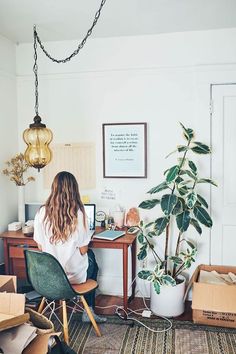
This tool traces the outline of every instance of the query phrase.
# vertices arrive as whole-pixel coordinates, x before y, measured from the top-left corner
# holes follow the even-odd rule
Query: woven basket
[[[54,332],[54,326],[52,322],[43,315],[35,311],[30,308],[26,308],[24,312],[29,313],[30,317],[29,321],[33,326],[37,328],[37,329],[36,333],[42,335],[42,334],[46,334]]]

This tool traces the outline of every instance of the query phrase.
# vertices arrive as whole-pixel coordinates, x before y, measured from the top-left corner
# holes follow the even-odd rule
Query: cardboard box
[[[193,285],[192,303],[193,317],[193,321],[196,323],[216,326],[236,328],[236,285],[220,284],[216,284],[198,283],[198,277],[201,270],[210,271],[214,270],[221,274],[226,274],[229,272],[236,274],[236,267],[227,266],[199,265],[192,276],[189,284],[188,289]]]
[[[21,294],[15,294],[17,288],[16,285],[16,277],[14,276],[1,275],[0,278],[0,331],[5,330],[9,328],[14,327],[26,322],[29,318],[29,314],[25,312],[25,295]]]

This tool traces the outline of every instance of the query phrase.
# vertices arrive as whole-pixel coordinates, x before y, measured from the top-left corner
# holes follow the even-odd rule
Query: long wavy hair
[[[66,242],[73,232],[75,231],[78,224],[78,210],[80,209],[83,214],[83,225],[86,229],[86,220],[84,206],[81,200],[78,183],[74,175],[66,171],[62,171],[55,176],[51,187],[51,191],[50,195],[45,204],[45,212],[44,221],[45,229],[47,225],[48,226],[52,234],[50,238],[50,242],[54,244],[58,243],[59,241]]]

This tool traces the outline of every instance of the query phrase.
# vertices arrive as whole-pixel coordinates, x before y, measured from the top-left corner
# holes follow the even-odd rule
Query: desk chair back
[[[62,303],[63,327],[64,338],[67,344],[69,343],[68,324],[67,318],[66,301],[72,299],[77,296],[79,296],[95,330],[97,336],[101,336],[100,331],[84,297],[85,294],[96,289],[98,285],[96,281],[89,279],[84,283],[72,286],[69,281],[64,270],[55,257],[48,253],[31,250],[24,250],[26,266],[27,279],[32,286],[43,298],[38,311],[40,312],[43,307],[45,299],[52,300],[58,300]]]
[[[24,249],[25,256],[27,277],[29,282],[36,291],[41,295],[46,298],[50,300],[67,300],[71,299],[77,295],[73,289],[61,265],[57,260],[57,259],[50,254],[49,253],[36,251]]]

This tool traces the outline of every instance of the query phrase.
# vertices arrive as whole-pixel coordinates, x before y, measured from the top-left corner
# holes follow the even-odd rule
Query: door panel
[[[211,264],[236,265],[236,175],[236,84],[231,85],[213,85],[212,92],[213,107],[212,120],[212,177],[218,184],[218,188],[212,187],[211,196],[212,218],[213,216],[213,227],[211,233]]]

